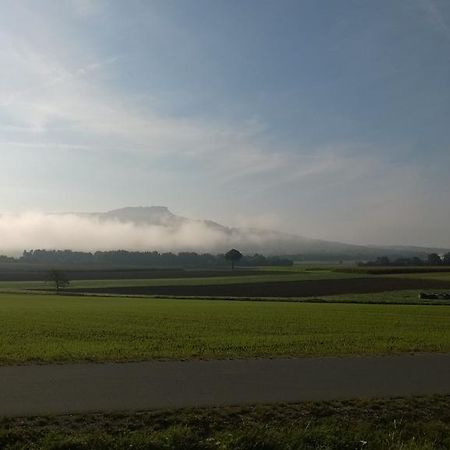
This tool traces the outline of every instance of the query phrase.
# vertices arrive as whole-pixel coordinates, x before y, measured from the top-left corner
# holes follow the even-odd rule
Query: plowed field
[[[202,297],[253,297],[257,298],[264,297],[309,297],[344,294],[365,293],[371,293],[400,290],[411,290],[450,289],[450,281],[416,279],[386,278],[353,278],[351,279],[337,279],[255,283],[235,284],[197,285],[151,286],[98,287],[86,289],[67,289],[68,292],[81,292],[130,295],[148,295]]]

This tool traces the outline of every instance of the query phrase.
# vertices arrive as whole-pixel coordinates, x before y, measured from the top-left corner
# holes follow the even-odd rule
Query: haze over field
[[[0,252],[14,253],[29,248],[109,249],[113,248],[212,251],[234,244],[250,249],[280,249],[280,235],[248,231],[234,232],[199,221],[184,222],[175,229],[102,220],[94,216],[54,215],[32,212],[103,211],[125,205],[167,205],[184,217],[207,218],[234,228],[262,228],[313,238],[362,244],[450,247],[450,133],[450,4],[447,0],[375,1],[256,0],[242,1],[175,0],[171,1],[68,0],[63,2],[3,0],[0,5],[0,191]]]

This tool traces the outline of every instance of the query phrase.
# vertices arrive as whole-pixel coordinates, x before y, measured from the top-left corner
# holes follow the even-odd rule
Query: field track
[[[360,278],[315,280],[253,283],[212,285],[184,285],[162,286],[133,286],[67,289],[66,292],[81,292],[129,295],[148,295],[202,297],[212,297],[216,296],[225,297],[307,297],[346,294],[371,293],[400,290],[425,289],[450,289],[450,281],[404,278],[387,278]]]
[[[414,355],[375,357],[225,360],[217,361],[152,362],[117,364],[40,365],[0,367],[0,416],[16,416],[69,413],[95,411],[125,411],[166,408],[304,401],[416,395],[450,394],[450,354],[420,354]]]

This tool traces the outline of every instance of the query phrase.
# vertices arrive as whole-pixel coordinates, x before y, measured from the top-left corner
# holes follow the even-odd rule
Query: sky
[[[125,206],[165,205],[178,215],[215,220],[227,225],[270,228],[310,237],[364,244],[409,244],[450,247],[450,2],[446,0],[157,0],[60,0],[0,0],[0,212],[26,214],[31,212],[104,211]]]

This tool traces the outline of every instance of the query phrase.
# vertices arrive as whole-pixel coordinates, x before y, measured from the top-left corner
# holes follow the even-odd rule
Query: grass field
[[[341,401],[279,405],[174,410],[130,413],[70,415],[50,417],[14,418],[0,418],[0,448],[7,450],[27,449],[32,450],[115,450],[124,449],[147,450],[308,450],[316,449],[325,450],[361,449],[376,450],[441,450],[450,448],[450,396],[433,396],[435,397]]]
[[[2,294],[0,298],[0,359],[3,364],[37,361],[119,361],[152,359],[217,358],[331,355],[433,351],[450,351],[450,308],[443,306],[370,305],[338,304],[309,304],[295,303],[149,299],[86,297],[69,297],[49,295],[14,295]]]

